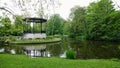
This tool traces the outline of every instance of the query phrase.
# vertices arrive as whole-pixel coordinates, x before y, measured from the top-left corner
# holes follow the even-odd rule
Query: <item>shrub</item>
[[[11,39],[11,41],[15,41],[20,37],[16,36],[9,36],[9,39]]]
[[[115,61],[120,61],[120,59],[116,58],[113,58],[110,60]]]
[[[66,58],[71,59],[75,59],[76,57],[76,53],[75,52],[71,50],[67,50],[66,53]]]

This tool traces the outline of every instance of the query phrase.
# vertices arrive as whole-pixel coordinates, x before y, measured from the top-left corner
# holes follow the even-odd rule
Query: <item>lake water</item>
[[[107,59],[116,58],[120,58],[120,43],[116,42],[108,42],[92,41],[79,41],[71,40],[66,38],[66,40],[65,38],[62,42],[49,44],[38,44],[22,45],[10,45],[8,46],[0,45],[0,53],[5,52],[15,54],[24,54],[30,56],[41,56],[54,57],[58,57],[65,58],[65,53],[67,50],[71,50],[75,51],[78,59]]]

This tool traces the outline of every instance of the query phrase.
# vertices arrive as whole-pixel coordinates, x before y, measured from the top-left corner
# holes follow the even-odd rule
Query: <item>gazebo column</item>
[[[45,34],[47,30],[46,29],[46,22],[45,24],[45,29],[44,27]]]
[[[34,22],[32,28],[32,33],[34,33]]]
[[[41,34],[42,32],[42,22],[41,24]]]
[[[26,28],[27,34],[28,32],[28,23],[25,24],[27,24]]]
[[[30,24],[30,33],[32,33],[31,21]]]
[[[24,26],[25,32],[26,34],[27,30],[27,23],[25,23],[25,28]]]
[[[28,34],[28,23],[26,23],[26,31]]]
[[[25,23],[25,28],[24,26],[25,32],[26,34],[27,30],[27,20]]]

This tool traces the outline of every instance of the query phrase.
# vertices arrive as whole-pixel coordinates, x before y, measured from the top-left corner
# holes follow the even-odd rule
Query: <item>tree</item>
[[[24,25],[22,19],[24,17],[17,15],[16,16],[15,21],[12,27],[13,31],[12,35],[17,35],[18,36],[22,34],[24,30]]]
[[[63,32],[63,24],[64,20],[61,18],[59,14],[54,14],[56,15],[51,16],[47,23],[47,34],[49,35],[62,34]]]
[[[86,36],[87,32],[86,34],[86,27],[87,29],[86,24],[86,9],[87,8],[83,7],[76,6],[72,8],[71,11],[70,18],[72,19],[71,24],[70,32],[70,36],[74,38],[80,36]]]
[[[63,35],[69,35],[70,31],[70,21],[68,20],[64,22],[63,25]]]
[[[102,31],[102,35],[99,37],[103,40],[111,40],[116,41],[120,40],[120,11],[117,11],[113,12],[106,17],[102,23],[101,27],[100,25]]]
[[[114,12],[114,6],[112,5],[112,1],[110,0],[101,0],[95,3],[94,2],[89,5],[91,6],[88,6],[87,19],[89,25],[88,28],[89,30],[88,31],[89,37],[87,38],[95,40],[100,40],[100,36],[102,35],[102,31],[100,26],[104,24],[102,24],[104,19],[105,17],[106,19],[106,15],[107,16],[113,12]]]
[[[2,27],[1,25],[1,31],[0,32],[3,32],[1,33],[2,35],[3,36],[7,36],[11,35],[12,32],[11,27],[11,22],[9,18],[7,16],[6,18],[2,18],[1,23]]]

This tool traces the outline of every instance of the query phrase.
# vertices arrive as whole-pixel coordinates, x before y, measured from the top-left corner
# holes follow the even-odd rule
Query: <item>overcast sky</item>
[[[61,16],[66,19],[67,18],[68,18],[70,11],[70,9],[76,5],[84,6],[88,6],[91,2],[99,1],[97,0],[60,0],[60,1],[62,4],[59,9],[58,14],[59,12]],[[116,3],[117,1],[117,3],[120,7],[120,0],[112,0],[114,3],[115,5]],[[115,6],[115,8],[118,8],[116,4]]]
[[[61,4],[60,7],[55,10],[55,12],[60,14],[64,19],[67,19],[70,13],[70,9],[76,5],[82,6],[86,6],[85,7],[89,5],[91,2],[97,1],[99,0],[59,0]],[[18,12],[19,9],[14,7],[17,7],[11,3],[9,2],[13,0],[0,0],[0,6],[2,6],[2,3],[6,2],[11,10],[13,10],[15,14],[19,14],[19,10]],[[115,5],[117,3],[120,7],[120,0],[112,0],[114,3]],[[118,8],[117,5],[116,8]]]
[[[85,6],[85,7],[89,5],[89,3],[96,1],[97,0],[60,0],[61,4],[60,9],[59,7],[58,14],[59,12],[61,16],[66,19],[66,17],[67,19],[70,13],[70,9],[75,6],[77,5],[84,6]]]

